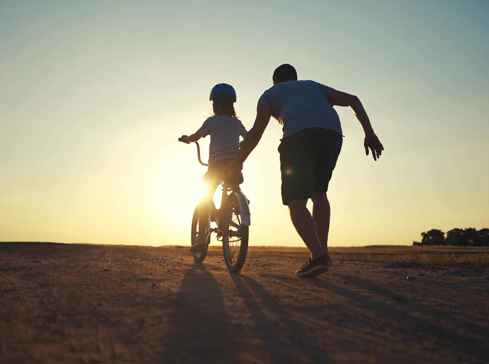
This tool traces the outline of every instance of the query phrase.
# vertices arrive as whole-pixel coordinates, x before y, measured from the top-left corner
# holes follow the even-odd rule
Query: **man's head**
[[[288,64],[283,64],[278,67],[275,70],[273,74],[273,83],[276,84],[281,82],[298,80],[297,79],[297,73],[295,69],[292,65]]]

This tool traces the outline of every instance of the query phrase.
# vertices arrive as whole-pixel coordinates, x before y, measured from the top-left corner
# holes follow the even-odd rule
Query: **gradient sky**
[[[315,80],[360,96],[386,149],[379,163],[364,157],[362,129],[350,111],[338,108],[346,138],[329,190],[333,211],[331,245],[407,243],[419,238],[419,233],[434,226],[445,230],[457,226],[489,226],[489,123],[487,109],[489,98],[489,1],[249,1],[245,2],[223,1],[0,1],[0,115],[1,130],[0,159],[0,240],[168,244],[187,243],[192,209],[200,190],[203,170],[196,162],[194,147],[177,143],[177,136],[195,131],[212,111],[207,97],[213,84],[224,81],[235,85],[238,95],[237,112],[247,128],[252,126],[258,96],[271,85],[271,75],[276,66],[285,62],[295,64],[301,78]],[[280,201],[280,179],[277,147],[282,133],[279,124],[273,121],[245,166],[244,190],[251,200],[252,216],[251,239],[254,244],[301,244]]]

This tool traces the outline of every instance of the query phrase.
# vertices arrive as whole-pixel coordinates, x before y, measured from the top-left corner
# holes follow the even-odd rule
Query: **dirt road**
[[[203,266],[194,266],[186,248],[164,248],[47,244],[0,244],[0,364],[55,363],[304,363],[489,363],[489,264],[483,258],[489,256],[489,250],[441,249],[430,252],[408,248],[333,249],[334,267],[316,280],[298,280],[293,274],[294,270],[305,260],[305,250],[255,248],[251,250],[247,264],[241,276],[230,276],[225,269],[220,250],[214,249]]]

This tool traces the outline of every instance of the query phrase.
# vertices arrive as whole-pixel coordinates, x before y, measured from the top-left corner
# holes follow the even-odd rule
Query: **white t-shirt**
[[[221,115],[217,115],[208,118],[203,124],[200,129],[196,132],[200,137],[204,137],[210,135],[211,138],[209,150],[209,161],[214,160],[233,159],[238,157],[239,151],[239,136],[245,137],[247,131],[239,119],[233,117]]]
[[[313,81],[307,80],[301,80],[297,81],[290,81],[278,83],[264,92],[260,98],[258,103],[266,103],[270,108],[273,117],[280,121],[283,125],[283,137],[285,138],[298,132],[304,129],[313,128],[321,128],[335,131],[342,135],[342,131],[340,121],[337,113],[328,100],[329,87]]]

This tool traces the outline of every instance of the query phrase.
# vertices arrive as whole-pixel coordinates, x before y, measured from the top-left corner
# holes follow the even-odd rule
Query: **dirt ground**
[[[388,247],[345,249],[332,249],[333,267],[318,279],[302,280],[295,278],[294,272],[307,256],[303,249],[252,248],[242,276],[231,276],[225,268],[220,249],[214,248],[203,265],[195,266],[187,248],[169,247],[144,247],[15,243],[0,245],[0,364],[59,363],[303,363],[489,363],[489,249]]]

